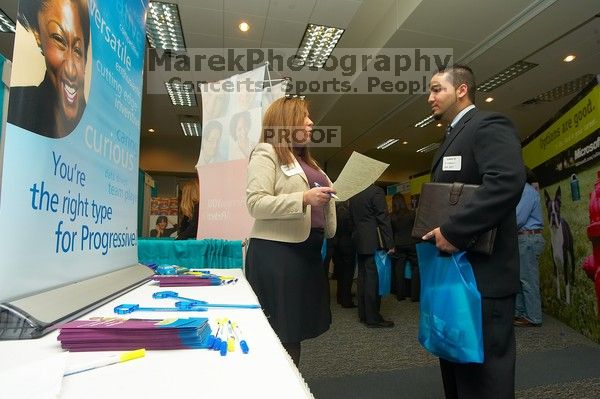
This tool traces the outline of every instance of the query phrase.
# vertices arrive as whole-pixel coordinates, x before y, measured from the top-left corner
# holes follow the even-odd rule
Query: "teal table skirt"
[[[230,241],[218,239],[188,240],[150,239],[140,239],[138,242],[138,258],[139,262],[144,264],[171,265],[177,265],[189,268],[243,268],[242,241]]]

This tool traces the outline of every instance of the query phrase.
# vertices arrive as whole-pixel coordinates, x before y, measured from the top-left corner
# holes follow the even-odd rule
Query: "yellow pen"
[[[68,376],[74,374],[98,368],[135,359],[140,358],[145,356],[145,349],[138,349],[131,351],[125,352],[119,355],[114,355],[94,360],[84,363],[74,365],[67,368],[64,373],[64,376]]]
[[[234,333],[230,319],[226,321],[228,327],[229,335],[229,336],[227,340],[227,348],[229,352],[233,352],[235,349],[235,340]]]

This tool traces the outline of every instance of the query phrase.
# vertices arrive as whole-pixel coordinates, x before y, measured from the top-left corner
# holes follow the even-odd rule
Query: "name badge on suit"
[[[443,159],[442,170],[445,171],[460,171],[462,166],[462,156],[444,156]]]
[[[283,173],[287,176],[292,176],[303,173],[303,171],[299,163],[295,162],[296,163],[285,165],[281,165],[281,169]]]

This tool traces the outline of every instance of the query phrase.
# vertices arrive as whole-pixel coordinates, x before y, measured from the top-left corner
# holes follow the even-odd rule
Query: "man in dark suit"
[[[439,251],[450,253],[460,250],[466,250],[468,259],[472,265],[482,300],[482,321],[485,359],[483,364],[459,364],[440,359],[441,370],[446,398],[496,398],[500,399],[514,398],[514,383],[516,348],[513,324],[515,296],[519,288],[519,259],[515,210],[525,183],[525,177],[519,138],[513,123],[501,114],[481,111],[474,107],[475,83],[473,73],[469,67],[457,65],[438,72],[431,78],[429,101],[435,119],[447,122],[449,128],[444,141],[433,160],[431,181],[449,183],[457,182],[480,185],[467,205],[447,222],[423,236],[423,240],[434,240]],[[469,251],[477,236],[495,227],[497,231],[493,252],[490,256]]]
[[[383,189],[374,185],[372,185],[350,199],[350,214],[354,229],[352,235],[356,248],[358,263],[358,271],[357,288],[359,319],[369,327],[376,328],[394,327],[394,323],[383,318],[380,313],[380,303],[378,273],[373,254],[381,247],[389,251],[393,251],[393,236]],[[381,244],[378,240],[381,235]]]

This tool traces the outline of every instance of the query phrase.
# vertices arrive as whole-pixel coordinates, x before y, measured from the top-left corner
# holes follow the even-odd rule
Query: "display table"
[[[76,374],[63,378],[60,398],[89,399],[131,398],[158,399],[177,397],[229,398],[312,398],[310,391],[260,309],[229,309],[213,308],[206,312],[135,312],[129,316],[137,318],[209,317],[212,330],[216,332],[216,319],[226,317],[238,323],[250,348],[249,354],[243,354],[236,343],[236,350],[223,357],[218,352],[204,349],[163,351],[147,351],[145,357]],[[150,282],[91,312],[81,319],[92,317],[116,317],[112,310],[116,305],[127,303],[137,303],[141,306],[168,307],[173,306],[174,300],[168,299],[152,300],[152,293],[163,290],[177,291],[181,296],[204,300],[213,303],[258,303],[257,299],[240,270],[212,270],[218,274],[239,277],[238,284],[214,287],[161,288]],[[57,339],[58,330],[36,340],[0,341],[0,372],[28,364],[32,368],[24,384],[34,384],[41,378],[34,365],[63,352]],[[79,353],[66,353],[67,364],[77,364],[88,360],[97,359],[121,352],[83,352]]]
[[[242,241],[231,241],[219,239],[185,240],[161,239],[140,239],[138,242],[138,259],[140,263],[147,264],[174,264],[185,267],[192,268],[242,268],[243,264],[243,260]]]

